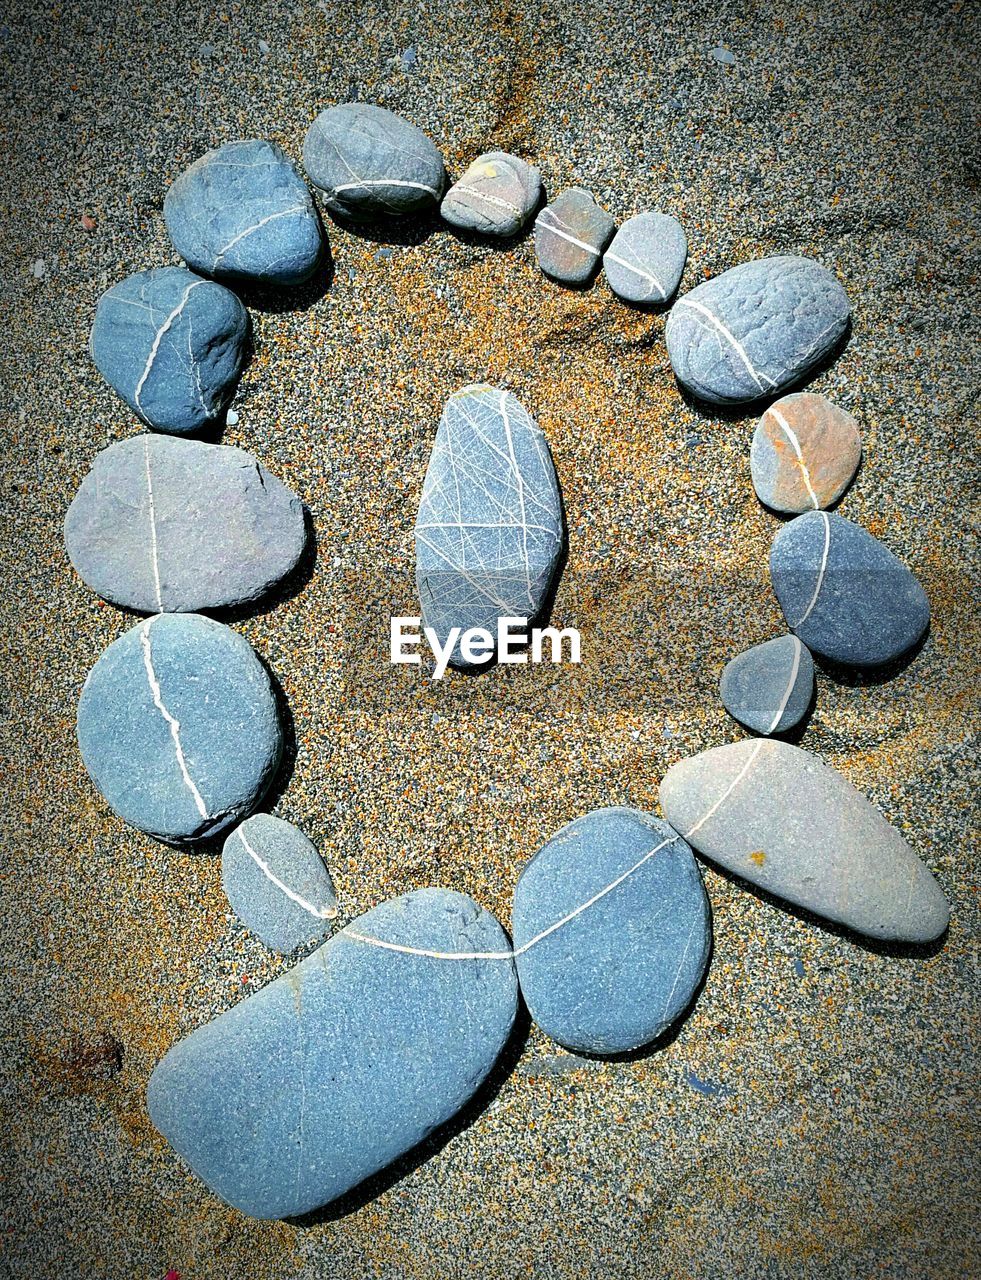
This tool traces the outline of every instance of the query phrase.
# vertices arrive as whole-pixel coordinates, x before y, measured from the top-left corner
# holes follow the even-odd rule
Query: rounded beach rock
[[[811,753],[789,744],[768,738],[738,742],[706,751],[670,767],[660,786],[660,802],[668,821],[682,831],[699,852],[750,883],[798,907],[876,939],[923,943],[937,938],[948,925],[947,902],[935,879],[896,829],[846,779]]]
[[[535,618],[542,609],[562,554],[564,530],[557,478],[544,433],[512,394],[486,385],[468,386],[450,397],[442,414],[427,469],[415,527],[416,578],[424,625],[432,627],[444,644],[454,629],[482,628],[495,635],[499,617]],[[452,661],[457,666],[480,666],[455,649]]]
[[[302,502],[251,455],[237,448],[176,437],[145,434],[117,442],[99,453],[69,508],[65,521],[65,540],[70,560],[84,582],[101,596],[122,607],[145,612],[189,612],[257,601],[296,567],[307,540]]]
[[[820,394],[797,393],[780,399],[768,408],[759,421],[752,441],[750,457],[752,481],[760,501],[775,511],[794,514],[830,507],[841,497],[856,473],[861,457],[861,440],[856,419]]]
[[[610,288],[620,298],[636,304],[657,304],[665,302],[675,294],[681,279],[688,253],[687,237],[681,224],[672,216],[654,212],[646,212],[627,219],[620,227],[603,256],[603,266]]]
[[[258,1219],[297,1216],[328,1204],[405,1153],[456,1114],[470,1100],[493,1067],[513,1028],[517,1004],[517,983],[506,935],[492,916],[463,894],[428,888],[386,902],[361,917],[288,972],[173,1047],[154,1070],[147,1089],[151,1121],[200,1178],[224,1200]]]
[[[515,236],[522,228],[541,200],[542,184],[540,171],[518,157],[497,151],[480,155],[445,194],[441,207],[442,218],[456,227],[498,237]]]
[[[786,635],[757,645],[736,655],[724,668],[720,682],[720,697],[729,714],[755,732],[766,735],[785,732],[798,725],[808,709],[814,689],[814,665],[810,653],[796,636]]]
[[[332,213],[355,220],[406,215],[432,209],[441,200],[446,179],[442,156],[422,130],[389,110],[368,103],[344,103],[324,110],[309,127],[303,147],[303,163],[309,178],[323,193],[325,203]]]
[[[173,244],[188,266],[196,272],[218,278],[289,286],[305,281],[323,258],[323,236],[319,217],[308,188],[280,147],[263,139],[229,142],[199,158],[174,181],[164,200],[164,219]]]
[[[664,330],[671,365],[680,383],[701,400],[720,405],[738,404],[776,395],[815,370],[837,346],[848,329],[850,310],[845,291],[835,276],[821,264],[805,257],[779,256],[743,263],[696,287],[674,303]]]
[[[272,950],[285,953],[314,939],[325,940],[338,913],[332,880],[316,848],[302,832],[286,821],[268,814],[256,814],[241,824],[226,838],[222,853],[222,885],[236,916]]]
[[[812,511],[789,522],[776,535],[770,552],[770,573],[774,590],[789,627],[813,652],[844,666],[877,667],[901,657],[924,636],[929,623],[929,605],[925,592],[911,571],[867,530],[836,514]]]
[[[226,626],[196,614],[158,614],[129,629],[102,654],[85,680],[78,705],[77,732],[83,762],[99,792],[123,820],[164,842],[179,844],[215,836],[244,818],[258,804],[275,775],[282,751],[282,735],[275,695],[266,670],[246,640]]]
[[[591,193],[580,187],[573,187],[563,191],[540,212],[535,222],[535,250],[540,269],[557,282],[572,285],[586,284],[598,270],[603,252],[614,233],[615,225],[613,218],[597,203]]]
[[[608,808],[594,811],[568,824],[527,863],[515,888],[512,923],[519,985],[533,1019],[548,1036],[574,1051],[603,1054],[623,1053],[654,1041],[687,1008],[705,972],[711,945],[711,909],[690,847],[667,823],[632,808]]]
[[[191,433],[223,419],[235,390],[245,359],[250,328],[247,310],[232,292],[214,280],[206,280],[181,267],[166,267],[133,274],[106,292],[98,304],[89,343],[90,355],[103,377],[143,421],[154,430],[179,434]]]

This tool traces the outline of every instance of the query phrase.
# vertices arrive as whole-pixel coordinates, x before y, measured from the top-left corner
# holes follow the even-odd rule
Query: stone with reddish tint
[[[497,151],[484,154],[478,157],[446,194],[441,205],[441,214],[446,221],[459,228],[497,237],[513,236],[520,232],[541,199],[542,183],[539,171],[516,156]]]
[[[543,272],[560,283],[578,285],[587,283],[597,271],[604,250],[614,235],[615,221],[595,200],[589,192],[578,186],[562,191],[536,218],[535,246],[538,262]]]
[[[804,392],[790,395],[775,401],[759,420],[752,443],[750,459],[753,484],[760,500],[773,510],[794,514],[830,507],[842,496],[857,471],[861,456],[861,441],[857,423],[852,416],[822,395]]]

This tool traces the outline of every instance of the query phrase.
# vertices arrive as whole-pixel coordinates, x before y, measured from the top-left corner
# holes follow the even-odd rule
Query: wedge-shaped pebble
[[[102,597],[125,608],[148,612],[188,612],[256,601],[297,565],[307,540],[302,502],[251,455],[237,448],[174,437],[147,434],[122,440],[99,453],[65,516],[65,539],[70,560],[83,580]]]
[[[289,972],[174,1046],[153,1072],[148,1087],[149,1113],[154,1124],[201,1179],[224,1200],[256,1218],[275,1218],[303,1214],[333,1201],[416,1145],[469,1101],[493,1067],[514,1025],[518,989],[506,936],[492,916],[462,894],[430,888],[385,902],[354,922]],[[491,953],[491,959],[466,958],[476,953]]]
[[[814,511],[801,516],[784,525],[774,539],[770,555],[771,581],[789,627],[814,652],[844,666],[875,667],[899,658],[921,639],[929,623],[929,604],[924,591],[910,570],[867,530],[836,514]]]
[[[489,152],[477,158],[445,195],[441,207],[442,218],[454,226],[488,235],[507,237],[518,233],[536,208],[541,197],[542,183],[539,171],[519,158],[502,152]]]
[[[125,821],[165,842],[178,844],[213,837],[241,820],[257,806],[273,778],[281,756],[282,734],[275,695],[266,670],[246,640],[226,626],[196,614],[161,614],[147,618],[111,644],[94,665],[83,686],[78,706],[77,733],[83,762],[99,792]]]
[[[897,830],[845,778],[809,752],[781,741],[757,738],[715,748],[678,763],[668,770],[660,787],[660,802],[668,822],[683,832],[699,852],[745,880],[787,902],[876,939],[924,943],[937,938],[948,925],[948,905],[936,881]]]
[[[389,110],[368,103],[345,103],[324,110],[309,127],[302,152],[306,173],[323,194],[325,204],[334,213],[357,221],[404,215],[432,209],[442,197],[446,179],[443,161],[438,150],[422,130]]]
[[[805,715],[814,692],[814,665],[809,651],[796,636],[781,636],[741,652],[727,663],[720,679],[720,697],[727,711],[735,718],[757,733],[766,735],[785,732],[796,726]]]
[[[306,836],[288,822],[269,814],[255,814],[240,825],[226,838],[222,853],[222,882],[227,897],[238,918],[272,950],[286,953],[315,938],[322,940],[327,937],[338,910],[332,880],[317,850]]]
[[[154,430],[179,434],[194,432],[222,418],[234,393],[245,359],[250,328],[249,315],[235,294],[214,280],[206,280],[181,267],[165,267],[132,274],[103,295],[98,304],[89,343],[90,355],[103,377],[144,422]]]
[[[861,457],[861,441],[857,423],[852,416],[820,394],[797,393],[782,398],[769,407],[758,422],[753,438],[750,457],[753,484],[759,499],[774,510],[796,514],[832,506],[854,478]]]
[[[441,417],[424,482],[415,531],[417,585],[424,622],[445,642],[453,629],[485,628],[495,635],[499,617],[536,618],[543,607],[562,552],[563,524],[557,479],[545,436],[512,394],[483,384],[465,388],[450,398]],[[455,650],[454,665],[477,665]]]
[[[568,285],[582,285],[588,282],[599,268],[603,252],[613,236],[615,225],[613,218],[596,201],[590,192],[577,186],[563,191],[538,215],[535,225],[535,249],[540,269],[553,279]]]
[[[744,263],[694,288],[675,303],[666,322],[665,336],[672,367],[679,381],[701,400],[722,405],[742,403],[779,395],[784,389],[811,373],[835,348],[846,332],[850,311],[846,293],[834,274],[813,259],[782,255]]]
[[[175,180],[164,199],[164,217],[173,245],[192,271],[222,279],[252,281],[284,286],[297,284],[310,276],[323,257],[323,234],[311,193],[280,147],[263,139],[229,142],[199,158]]]
[[[533,1018],[549,1036],[575,1051],[606,1054],[629,1051],[654,1040],[687,1008],[704,974],[711,947],[711,918],[707,897],[690,847],[665,822],[628,807],[597,810],[568,824],[529,861],[516,886],[513,909],[513,935],[520,988]]]

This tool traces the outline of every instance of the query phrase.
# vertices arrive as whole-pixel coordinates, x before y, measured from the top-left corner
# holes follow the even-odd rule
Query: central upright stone
[[[424,626],[433,628],[444,647],[458,627],[461,634],[479,627],[496,636],[498,618],[513,617],[532,623],[541,616],[563,550],[563,519],[556,473],[544,434],[514,395],[487,385],[474,385],[453,394],[444,408],[427,470],[415,530],[417,584]],[[490,657],[474,658],[454,642],[452,665],[477,668]]]

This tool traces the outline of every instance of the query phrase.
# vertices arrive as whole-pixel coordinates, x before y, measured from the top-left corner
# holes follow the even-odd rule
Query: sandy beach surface
[[[735,4],[297,3],[29,5],[17,0],[0,20],[4,70],[2,491],[3,1024],[0,1273],[14,1278],[344,1280],[777,1276],[951,1280],[978,1273],[973,951],[977,688],[977,138],[971,124],[978,14],[962,4]],[[524,1021],[478,1105],[427,1150],[349,1204],[299,1223],[250,1221],[212,1196],[152,1129],[144,1104],[147,1076],[171,1043],[287,969],[231,916],[214,854],[176,852],[122,825],[91,786],[73,736],[78,690],[100,652],[137,619],[97,600],[70,569],[61,537],[64,512],[98,450],[139,428],[87,358],[86,339],[99,294],[130,271],[176,262],[160,212],[167,185],[205,149],[238,137],[270,137],[298,161],[305,128],[322,107],[357,97],[403,112],[435,140],[455,176],[483,149],[509,149],[540,166],[549,192],[584,185],[620,220],[651,207],[679,216],[691,242],[683,289],[750,257],[811,254],[838,273],[854,306],[849,344],[812,385],[854,413],[863,431],[864,464],[840,511],[869,528],[912,566],[931,598],[932,632],[916,658],[888,682],[819,680],[816,708],[801,740],[871,797],[933,870],[953,907],[949,936],[920,954],[866,944],[774,906],[706,867],[716,938],[710,973],[690,1018],[657,1050],[613,1063],[571,1056]],[[308,505],[316,549],[272,606],[226,616],[272,667],[290,707],[290,750],[270,803],[316,842],[335,877],[343,923],[390,895],[433,883],[469,892],[507,924],[513,887],[523,862],[569,819],[603,804],[656,808],[658,780],[675,760],[742,735],[718,702],[718,673],[735,651],[783,630],[765,564],[778,521],[755,500],[748,464],[755,415],[711,416],[680,395],[663,346],[664,316],[622,306],[604,284],[567,292],[540,276],[530,237],[500,248],[458,237],[436,220],[394,231],[328,228],[334,265],[313,285],[280,299],[248,296],[256,342],[224,440],[252,451]],[[553,617],[582,629],[582,667],[508,668],[436,682],[386,661],[388,615],[414,612],[412,525],[441,404],[460,385],[485,380],[514,391],[547,433],[562,489],[571,546]]]

